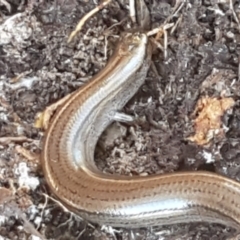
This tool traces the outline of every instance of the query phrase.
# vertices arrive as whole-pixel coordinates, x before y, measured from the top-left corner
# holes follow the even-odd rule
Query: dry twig
[[[238,25],[239,31],[240,29],[240,23],[235,11],[233,6],[233,2],[234,1],[230,0],[229,5],[230,3],[230,9],[232,12],[234,18]]]
[[[135,0],[129,0],[129,12],[130,18],[131,18],[133,23],[136,23],[136,15],[135,4]]]
[[[107,0],[105,1],[101,4],[96,7],[89,12],[80,20],[75,29],[70,35],[68,39],[68,43],[70,43],[75,36],[79,31],[81,31],[82,28],[86,21],[92,16],[98,12],[110,3],[113,0]]]
[[[10,14],[11,11],[11,7],[9,3],[5,0],[0,0],[0,5],[4,5],[7,9]]]

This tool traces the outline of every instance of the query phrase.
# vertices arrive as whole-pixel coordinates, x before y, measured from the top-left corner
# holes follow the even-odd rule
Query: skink
[[[143,83],[149,68],[152,51],[151,45],[145,33],[127,33],[122,38],[115,52],[104,69],[95,76],[84,86],[71,95],[69,99],[56,112],[46,133],[41,157],[44,175],[51,190],[67,207],[87,220],[101,225],[105,224],[117,227],[135,228],[156,225],[166,225],[178,223],[201,222],[209,222],[218,223],[240,229],[240,183],[217,174],[205,172],[183,172],[143,177],[131,177],[108,175],[101,173],[94,164],[94,150],[99,137],[106,127],[112,122],[117,111],[121,109],[136,92]]]

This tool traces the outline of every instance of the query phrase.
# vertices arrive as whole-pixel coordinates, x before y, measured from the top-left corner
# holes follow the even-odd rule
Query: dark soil
[[[189,224],[133,230],[115,229],[92,226],[65,211],[53,200],[45,198],[43,194],[51,195],[44,180],[39,160],[44,132],[35,128],[34,123],[37,113],[42,111],[48,106],[78,88],[104,67],[116,44],[119,34],[130,26],[127,7],[128,0],[117,0],[91,18],[71,44],[67,44],[67,38],[81,17],[96,6],[93,0],[68,0],[42,1],[30,0],[23,1],[6,0],[11,8],[9,13],[7,4],[0,0],[0,168],[0,186],[11,195],[7,202],[0,210],[0,238],[7,239],[34,239],[32,235],[37,231],[47,239],[129,239],[133,236],[137,239],[188,239],[211,240],[228,239],[236,235],[233,229],[214,224]],[[161,50],[156,50],[151,68],[144,84],[133,99],[128,103],[123,112],[136,116],[142,120],[131,125],[115,123],[108,128],[100,140],[96,153],[97,164],[103,171],[116,174],[137,175],[144,175],[185,170],[206,170],[216,172],[240,181],[240,116],[239,99],[240,93],[239,70],[240,28],[228,1],[199,1],[189,0],[170,22],[178,23],[173,33],[168,32],[168,47],[166,60]],[[197,101],[204,96],[213,97],[233,97],[236,105],[221,118],[226,133],[221,137],[214,137],[207,146],[200,146],[186,139],[194,134],[193,115]],[[176,1],[147,0],[152,20],[152,28],[159,26],[171,15]],[[233,4],[236,17],[240,16],[240,4],[236,0]]]

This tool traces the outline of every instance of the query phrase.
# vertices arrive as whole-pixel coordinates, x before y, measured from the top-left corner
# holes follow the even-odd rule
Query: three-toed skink
[[[149,68],[152,52],[152,48],[145,33],[127,33],[121,38],[115,52],[104,69],[95,76],[85,85],[72,94],[66,102],[56,112],[46,133],[41,157],[44,174],[48,184],[53,193],[71,210],[91,222],[119,227],[131,228],[158,225],[165,225],[177,223],[202,222],[202,221],[219,223],[236,228],[240,228],[240,183],[222,176],[208,172],[183,172],[143,177],[131,177],[108,175],[104,174],[95,166],[94,157],[94,151],[98,139],[104,130],[113,120],[115,115],[132,97],[143,83]]]

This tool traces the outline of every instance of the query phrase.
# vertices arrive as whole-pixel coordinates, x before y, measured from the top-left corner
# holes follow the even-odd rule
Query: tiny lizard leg
[[[72,94],[68,94],[63,98],[58,101],[47,107],[44,111],[37,114],[36,119],[34,125],[37,128],[43,128],[45,130],[47,129],[52,116],[54,112],[58,107],[66,102]]]

